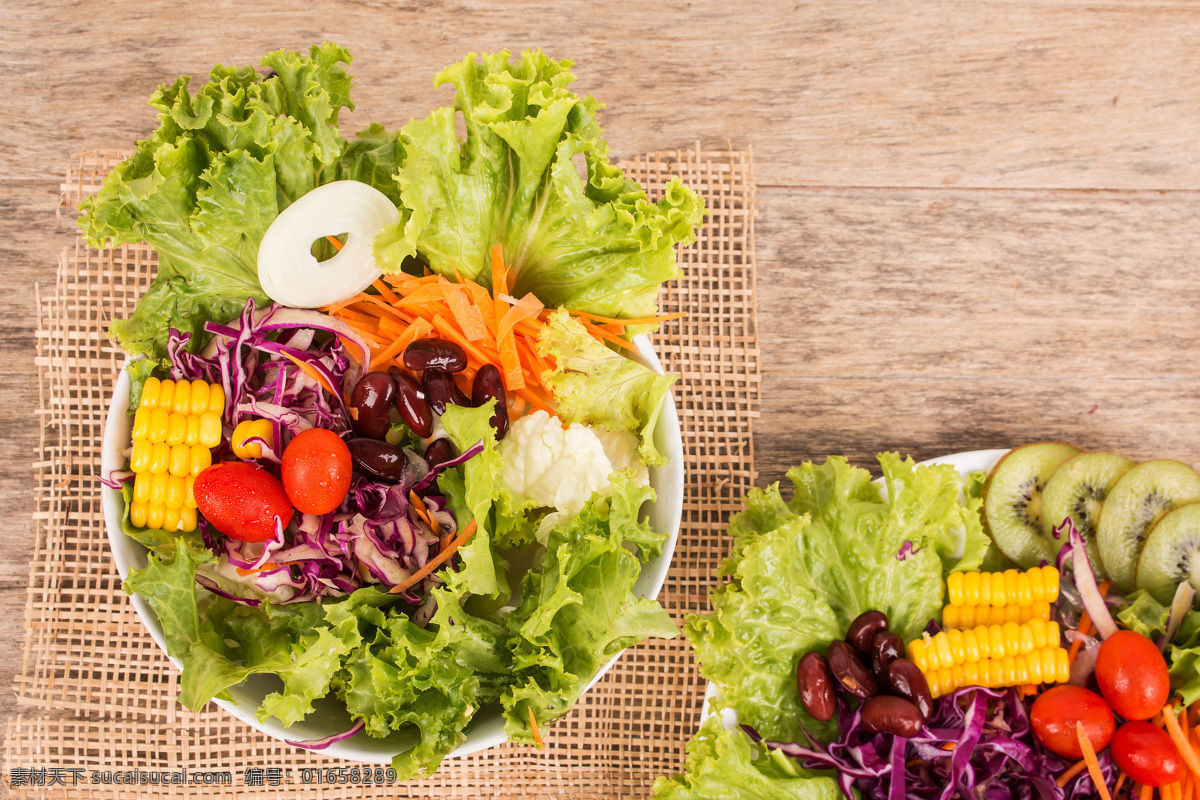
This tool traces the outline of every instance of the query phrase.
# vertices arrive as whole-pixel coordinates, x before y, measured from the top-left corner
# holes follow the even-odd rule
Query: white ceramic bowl
[[[653,530],[668,534],[660,556],[645,564],[633,589],[638,596],[656,598],[664,582],[677,541],[682,509],[684,480],[683,453],[678,417],[672,395],[668,395],[655,431],[655,445],[668,459],[664,466],[650,469],[650,481],[658,496],[648,511]],[[320,738],[348,729],[352,723],[344,706],[332,696],[315,702],[313,715],[287,728],[272,718],[261,724],[254,717],[264,697],[282,686],[275,676],[258,675],[229,690],[234,701],[218,700],[213,701],[250,726],[280,740],[307,740]],[[123,370],[114,388],[102,445],[101,475],[125,468],[125,452],[130,447],[132,418],[127,414],[131,383]],[[124,534],[121,525],[122,502],[118,491],[102,487],[106,529],[119,575],[126,579],[131,568],[144,568],[148,550]],[[415,745],[414,735],[399,732],[381,740],[362,734],[333,744],[321,752],[327,756],[372,763],[389,763],[394,755]],[[465,755],[506,742],[503,718],[498,708],[490,707],[480,712],[467,729],[467,740],[448,757]],[[162,627],[150,606],[139,594],[131,597],[134,608],[158,646],[166,653]],[[662,375],[663,369],[647,337],[641,334],[634,339],[643,363]],[[620,657],[620,653],[600,669],[586,688],[590,689]],[[171,659],[178,669],[180,661]]]
[[[1004,454],[1009,453],[1009,449],[989,449],[952,454],[923,461],[918,465],[949,464],[955,466],[964,480],[972,472],[980,471],[989,472]],[[710,715],[710,702],[719,695],[720,689],[713,683],[708,681],[703,701],[701,716],[701,723]],[[722,722],[727,731],[739,724],[734,709],[725,708],[722,714]]]

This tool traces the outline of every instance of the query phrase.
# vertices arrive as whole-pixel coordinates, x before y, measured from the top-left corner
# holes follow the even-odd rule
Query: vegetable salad
[[[261,68],[218,66],[194,93],[186,76],[153,94],[160,125],[82,206],[81,226],[95,247],[147,240],[159,252],[159,274],[130,317],[113,322],[111,333],[130,355],[134,433],[129,469],[103,478],[125,501],[124,530],[152,552],[145,569],[131,571],[125,590],[143,595],[161,621],[169,654],[183,662],[180,701],[195,710],[256,673],[278,676],[257,714],[291,725],[313,713],[313,702],[329,695],[343,702],[353,724],[343,732],[298,746],[320,749],[349,736],[410,732],[417,743],[392,762],[402,779],[430,774],[460,744],[481,708],[499,708],[510,740],[541,744],[540,728],[567,712],[599,669],[621,650],[648,636],[673,637],[677,629],[659,604],[632,592],[643,565],[661,552],[666,536],[641,518],[642,505],[654,499],[648,469],[666,461],[653,442],[656,423],[673,381],[632,360],[630,337],[658,325],[657,288],[676,274],[675,245],[691,241],[704,204],[676,180],[656,203],[609,161],[592,98],[572,94],[570,64],[534,52],[469,56],[436,77],[456,88],[454,104],[392,132],[374,123],[349,140],[338,131],[339,111],[352,108],[348,52],[327,42],[305,54],[281,51],[263,57]],[[466,119],[466,139],[454,133],[455,111]]]

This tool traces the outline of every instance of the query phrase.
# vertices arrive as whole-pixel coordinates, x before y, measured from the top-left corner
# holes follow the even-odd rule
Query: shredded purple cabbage
[[[919,735],[911,738],[869,733],[862,724],[861,708],[839,700],[839,738],[826,745],[805,732],[808,744],[765,741],[755,729],[747,725],[740,726],[755,741],[799,760],[804,767],[837,771],[838,784],[844,796],[853,799],[855,790],[869,800],[898,800],[905,797],[920,800],[977,800],[1081,800],[1100,796],[1086,770],[1060,788],[1054,781],[1071,763],[1045,748],[1033,734],[1027,706],[1014,689],[998,690],[968,686],[936,701],[934,712]],[[1098,755],[1102,776],[1111,787],[1118,771],[1107,750]]]
[[[285,743],[297,747],[310,750],[323,750],[335,743],[351,737],[363,730],[365,726],[365,719],[360,718],[352,727],[345,731],[318,739],[310,740],[285,740]]]

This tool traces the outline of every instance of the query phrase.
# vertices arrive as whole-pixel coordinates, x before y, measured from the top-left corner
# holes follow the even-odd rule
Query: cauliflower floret
[[[593,493],[607,491],[611,486],[609,477],[613,470],[600,439],[593,430],[577,423],[563,429],[561,420],[541,410],[514,421],[507,435],[498,445],[502,461],[502,477],[509,492],[519,501],[530,501],[538,508],[552,508],[560,512],[559,517],[576,515]]]
[[[614,473],[633,469],[636,486],[645,486],[649,484],[649,469],[639,456],[639,437],[631,431],[612,431],[598,427],[595,432],[601,443]]]

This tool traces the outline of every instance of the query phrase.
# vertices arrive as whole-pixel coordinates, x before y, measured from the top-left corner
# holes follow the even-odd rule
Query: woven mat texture
[[[40,296],[37,342],[43,431],[36,473],[38,535],[30,572],[24,664],[15,686],[20,713],[7,726],[4,748],[4,780],[14,797],[143,798],[169,796],[293,798],[440,797],[524,797],[587,798],[645,797],[656,776],[679,771],[686,741],[697,727],[704,686],[684,639],[649,641],[631,648],[570,713],[549,729],[544,750],[506,745],[445,763],[435,775],[422,781],[388,786],[301,783],[304,768],[354,765],[296,749],[258,733],[214,705],[192,714],[176,702],[180,678],[143,628],[122,589],[106,539],[98,480],[100,448],[109,395],[124,356],[103,332],[111,320],[129,313],[155,273],[155,254],[145,245],[96,252],[79,241],[62,252],[54,293]],[[759,398],[759,366],[755,314],[753,162],[747,152],[701,150],[651,153],[620,165],[655,196],[671,177],[679,177],[705,198],[709,212],[695,244],[679,252],[684,276],[663,288],[662,312],[687,311],[688,317],[666,323],[654,342],[666,369],[682,377],[673,392],[683,431],[687,481],[679,543],[660,599],[679,624],[685,613],[704,610],[717,565],[727,550],[725,524],[755,480],[751,432]],[[229,770],[232,783],[220,786],[72,786],[72,767],[90,783],[92,770]],[[70,166],[61,194],[65,211],[93,192],[122,154],[89,151]],[[281,769],[282,785],[249,785],[245,769]]]

